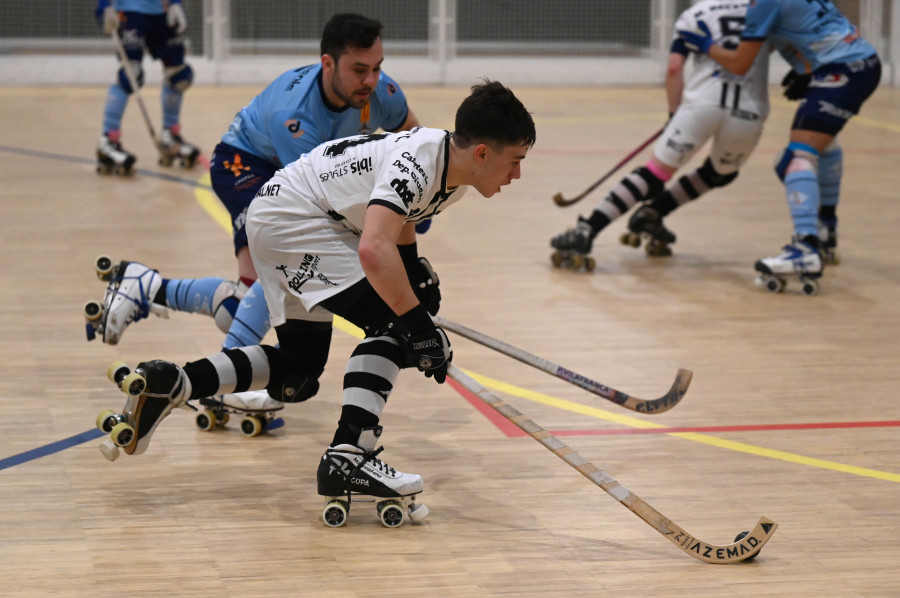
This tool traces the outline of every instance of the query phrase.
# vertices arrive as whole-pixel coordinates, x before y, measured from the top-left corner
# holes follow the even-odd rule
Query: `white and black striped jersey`
[[[672,51],[693,56],[690,72],[686,77],[682,99],[683,103],[698,105],[716,105],[765,117],[769,112],[768,89],[768,69],[770,48],[768,42],[764,45],[750,69],[745,75],[739,76],[729,72],[707,55],[691,53],[686,49],[678,35],[678,30],[700,31],[697,21],[703,21],[709,27],[714,41],[721,46],[731,49],[737,48],[744,26],[748,0],[702,0],[683,12],[676,21],[672,47]]]

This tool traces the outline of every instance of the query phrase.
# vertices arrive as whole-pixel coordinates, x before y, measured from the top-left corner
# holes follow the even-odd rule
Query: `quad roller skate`
[[[655,209],[645,205],[639,208],[632,216],[628,224],[628,232],[622,234],[619,242],[630,247],[638,248],[645,242],[645,251],[649,256],[658,257],[667,257],[673,255],[670,247],[676,240],[676,236],[664,226],[662,217]]]
[[[593,271],[596,265],[596,261],[590,254],[594,235],[593,230],[587,221],[579,217],[576,227],[565,231],[552,238],[550,244],[555,250],[551,255],[551,261],[554,267],[577,271],[583,267],[588,272]]]
[[[170,166],[177,160],[182,168],[189,169],[193,167],[200,153],[200,149],[191,144],[184,141],[180,134],[180,125],[173,125],[175,126],[163,129],[159,136],[158,143],[160,153],[159,164],[163,166]]]
[[[199,428],[205,431],[213,430],[217,426],[224,426],[230,419],[230,414],[234,414],[242,417],[240,427],[243,435],[250,437],[258,436],[266,430],[275,418],[278,412],[284,408],[284,403],[272,399],[266,391],[250,391],[239,393],[233,393],[198,399],[199,404],[205,409],[196,415],[196,423]]]
[[[128,397],[121,413],[109,410],[100,413],[96,419],[97,427],[111,436],[99,446],[102,454],[111,462],[120,456],[120,448],[130,455],[140,454],[145,451],[156,428],[172,409],[185,405],[190,386],[182,369],[170,362],[158,361],[143,362],[134,370],[122,362],[115,362],[108,368],[107,377]]]
[[[784,290],[788,276],[796,276],[801,282],[802,290],[805,295],[816,295],[819,291],[818,279],[822,276],[823,266],[822,256],[818,248],[818,240],[813,237],[804,237],[803,240],[794,239],[792,243],[783,247],[780,255],[759,260],[755,263],[755,268],[759,275],[755,283],[772,293],[778,293]]]
[[[132,154],[123,149],[120,139],[120,135],[116,130],[101,136],[96,152],[97,160],[96,172],[100,174],[112,174],[124,176],[130,176],[133,172],[136,157]]]
[[[840,256],[837,249],[837,218],[831,219],[826,219],[820,218],[818,228],[819,234],[819,238],[822,244],[822,253],[825,264],[830,265],[838,265],[840,262]]]
[[[108,283],[103,303],[93,300],[86,302],[83,308],[83,314],[87,322],[86,327],[87,340],[91,342],[99,333],[104,343],[113,345],[118,343],[125,328],[130,324],[146,317],[151,313],[164,318],[168,318],[167,308],[152,301],[160,286],[162,280],[158,272],[136,262],[122,261],[115,265],[109,256],[101,255],[95,262],[97,277]]]
[[[415,497],[423,491],[423,481],[420,475],[399,472],[376,457],[384,447],[373,449],[383,427],[362,428],[357,445],[342,444],[328,448],[322,458],[317,472],[318,494],[327,498],[323,513],[323,520],[329,527],[341,527],[347,522],[352,501],[359,502],[375,503],[376,511],[381,522],[385,527],[396,528],[407,519],[413,522],[421,522],[430,512],[425,504],[416,504]]]

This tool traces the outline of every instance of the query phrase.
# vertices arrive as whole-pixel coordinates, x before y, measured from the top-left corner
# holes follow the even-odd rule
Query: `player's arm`
[[[681,102],[684,89],[684,67],[686,63],[686,55],[676,51],[672,51],[669,55],[666,74],[665,85],[668,108],[668,112],[670,116],[676,111]]]
[[[374,289],[397,315],[403,315],[419,305],[419,301],[412,289],[397,246],[415,242],[415,234],[413,224],[405,222],[405,215],[380,203],[371,203],[367,209],[365,221],[359,244],[359,259],[367,278]]]
[[[738,46],[735,50],[729,50],[715,43],[710,46],[708,55],[714,60],[720,64],[727,70],[737,75],[744,75],[749,71],[766,41],[759,41],[741,40]]]

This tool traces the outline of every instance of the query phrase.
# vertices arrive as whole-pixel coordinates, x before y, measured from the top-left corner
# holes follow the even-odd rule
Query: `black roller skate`
[[[588,272],[593,271],[596,265],[594,258],[590,255],[593,239],[595,235],[593,229],[587,221],[579,217],[576,227],[565,231],[551,238],[550,244],[555,250],[551,255],[551,262],[555,267],[576,270],[583,268]]]
[[[180,125],[175,125],[168,128],[164,128],[159,137],[158,144],[160,153],[159,164],[165,166],[170,166],[177,160],[182,168],[189,169],[193,167],[200,153],[200,149],[189,143],[184,141],[180,134]]]
[[[426,505],[415,503],[415,497],[423,491],[424,485],[421,475],[399,472],[376,457],[384,447],[374,448],[382,429],[381,425],[369,428],[362,428],[357,445],[343,444],[329,447],[321,459],[317,473],[318,494],[327,498],[323,513],[323,520],[329,527],[341,527],[347,522],[351,501],[375,503],[378,516],[385,527],[399,527],[406,518],[414,522],[423,520],[429,511]]]
[[[98,174],[111,174],[127,176],[132,174],[134,165],[137,157],[123,149],[120,139],[120,135],[118,131],[111,131],[100,138],[96,152],[97,160],[96,170]]]
[[[639,248],[645,241],[645,250],[648,255],[656,257],[667,257],[672,255],[670,245],[676,241],[676,236],[664,226],[662,217],[656,209],[643,205],[632,216],[628,225],[628,232],[622,234],[619,241],[624,245]]]

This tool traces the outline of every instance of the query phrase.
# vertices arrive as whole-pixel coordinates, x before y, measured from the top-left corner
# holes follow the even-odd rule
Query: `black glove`
[[[804,97],[812,77],[811,74],[800,75],[792,69],[783,77],[781,85],[784,89],[783,96],[789,100],[798,100]]]
[[[448,366],[452,359],[452,353],[449,340],[442,328],[435,326],[424,307],[420,304],[399,317],[399,325],[401,337],[401,343],[405,356],[405,360],[408,367],[414,367],[425,373],[426,377],[434,377],[438,383],[444,383],[447,373]]]
[[[431,315],[437,315],[440,306],[441,294],[439,287],[439,279],[429,261],[423,257],[418,257],[416,243],[409,245],[402,245],[398,247],[411,286],[420,302]]]

